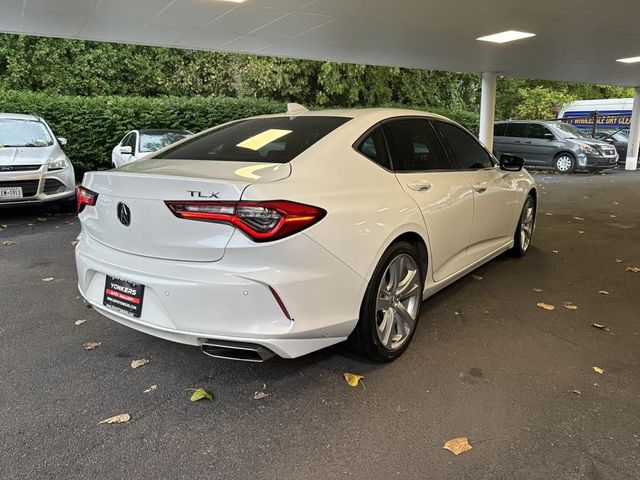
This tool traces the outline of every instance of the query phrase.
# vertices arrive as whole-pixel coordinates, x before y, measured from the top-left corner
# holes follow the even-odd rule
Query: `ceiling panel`
[[[640,0],[620,0],[604,5],[601,0],[540,0],[526,2],[518,0],[454,0],[448,1],[400,0],[247,0],[243,3],[218,0],[0,0],[0,31],[110,41],[139,43],[292,57],[473,72],[492,71],[526,77],[632,85],[640,85],[640,64],[624,65],[614,60],[621,57],[640,56],[640,31],[637,26],[640,10]],[[515,29],[536,33],[537,37],[501,45],[477,42],[477,36]]]

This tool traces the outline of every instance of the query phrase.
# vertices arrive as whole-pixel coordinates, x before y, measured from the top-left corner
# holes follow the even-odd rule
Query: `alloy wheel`
[[[409,338],[416,324],[421,298],[421,284],[420,271],[414,259],[409,255],[404,253],[395,257],[386,268],[379,286],[376,304],[376,328],[379,340],[387,350],[396,350],[402,347]]]
[[[526,205],[522,216],[520,228],[520,239],[522,251],[525,252],[528,248],[530,244],[532,236],[534,223],[535,209],[533,202],[529,200]]]

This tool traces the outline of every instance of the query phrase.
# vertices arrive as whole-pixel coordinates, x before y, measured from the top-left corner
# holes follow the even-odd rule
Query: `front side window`
[[[140,146],[139,151],[142,153],[148,153],[157,151],[166,147],[183,139],[190,134],[187,132],[160,132],[162,133],[140,132]]]
[[[385,126],[392,146],[394,171],[404,172],[439,170],[449,170],[451,167],[434,131],[427,119],[401,119],[388,122]]]
[[[275,163],[287,163],[331,132],[347,122],[351,118],[323,116],[306,116],[292,117],[281,116],[237,121],[204,133],[199,134],[184,142],[159,154],[154,158],[182,160],[233,161]]]
[[[36,120],[8,119],[0,119],[0,146],[5,147],[44,147],[53,145],[53,139],[45,125],[41,122]]]
[[[535,139],[548,139],[553,138],[553,135],[549,129],[542,125],[538,124],[530,124],[529,127],[527,137]]]
[[[494,166],[492,158],[477,140],[472,135],[455,125],[437,120],[434,124],[441,135],[445,148],[448,154],[458,169],[469,170],[491,168]]]
[[[357,147],[358,151],[376,163],[389,170],[391,169],[391,164],[383,131],[381,126],[376,128],[363,139]]]

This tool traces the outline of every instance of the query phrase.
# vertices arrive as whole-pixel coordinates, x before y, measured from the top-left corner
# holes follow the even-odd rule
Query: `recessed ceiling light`
[[[633,57],[617,59],[616,61],[618,62],[625,63],[635,63],[640,62],[640,56],[636,56],[638,57]]]
[[[532,37],[536,35],[532,33],[523,32],[512,30],[507,31],[498,33],[490,35],[477,38],[477,40],[490,42],[497,43],[504,43],[517,40]]]

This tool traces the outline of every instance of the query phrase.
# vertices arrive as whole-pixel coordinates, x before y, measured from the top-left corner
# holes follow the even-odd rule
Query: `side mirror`
[[[610,137],[607,137],[603,140],[608,143],[612,144],[616,141],[614,139]]]
[[[58,137],[57,140],[60,146],[63,147],[67,145],[68,143],[67,139],[63,137]]]
[[[555,137],[552,133],[546,132],[548,133],[544,133],[544,138],[548,140],[554,140],[555,138]]]
[[[516,172],[522,170],[524,163],[524,159],[520,157],[514,155],[506,154],[502,154],[500,158],[500,168],[505,171]]]
[[[132,147],[130,146],[121,146],[120,149],[120,154],[125,155],[131,155],[133,154]]]

